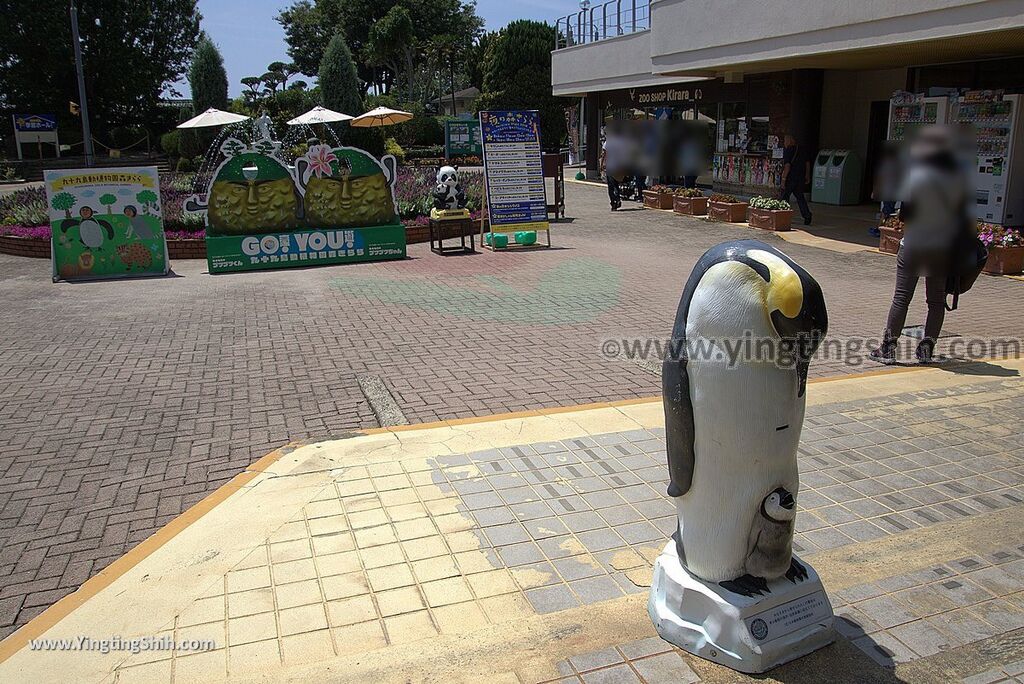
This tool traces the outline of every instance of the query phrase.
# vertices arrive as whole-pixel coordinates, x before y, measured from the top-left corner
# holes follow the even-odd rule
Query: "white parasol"
[[[213,108],[209,108],[208,110],[178,125],[177,128],[182,129],[220,126],[235,123],[249,119],[250,117]]]
[[[347,121],[351,121],[355,117],[319,106],[315,106],[314,108],[288,121],[287,124],[291,126],[300,125],[307,125],[327,123]]]

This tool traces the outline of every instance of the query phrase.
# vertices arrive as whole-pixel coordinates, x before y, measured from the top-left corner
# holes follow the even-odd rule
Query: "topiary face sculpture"
[[[214,235],[259,234],[293,229],[298,223],[299,200],[292,178],[284,166],[274,159],[258,153],[246,152],[233,157],[219,170],[209,192],[208,219],[208,231]]]
[[[321,228],[386,225],[396,222],[395,206],[389,182],[380,165],[366,153],[353,148],[340,148],[332,150],[321,148],[311,150],[309,156],[310,174],[305,186],[304,201],[305,219],[309,226]]]

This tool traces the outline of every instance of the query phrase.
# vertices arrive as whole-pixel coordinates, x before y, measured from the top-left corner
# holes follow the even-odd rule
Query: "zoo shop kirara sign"
[[[399,219],[393,191],[396,174],[395,157],[386,155],[380,162],[364,151],[355,148],[314,145],[290,167],[278,157],[279,144],[263,138],[250,147],[230,137],[220,146],[225,158],[212,176],[205,196],[194,196],[186,202],[186,210],[205,212],[207,257],[210,273],[404,258],[406,254],[405,230]]]
[[[46,170],[44,178],[52,237],[51,257],[54,281],[162,275],[169,271],[169,262],[162,221],[158,171],[155,167],[128,167],[124,168]]]

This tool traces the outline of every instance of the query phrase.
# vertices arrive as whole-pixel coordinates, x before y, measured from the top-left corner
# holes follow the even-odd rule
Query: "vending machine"
[[[1023,104],[1021,95],[1004,95],[987,91],[967,92],[956,100],[951,107],[951,119],[954,123],[970,126],[978,143],[974,169],[976,193],[976,218],[986,222],[1018,227],[1024,225],[1024,119],[1021,110]]]
[[[925,125],[946,123],[949,106],[949,97],[927,97],[910,93],[895,93],[890,101],[888,140],[902,141],[911,136],[914,130]]]

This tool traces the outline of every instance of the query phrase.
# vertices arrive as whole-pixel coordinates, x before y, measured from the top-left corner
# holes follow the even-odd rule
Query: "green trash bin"
[[[859,156],[851,150],[831,149],[818,151],[813,168],[811,202],[836,205],[851,205],[860,203],[860,197],[863,166]]]

